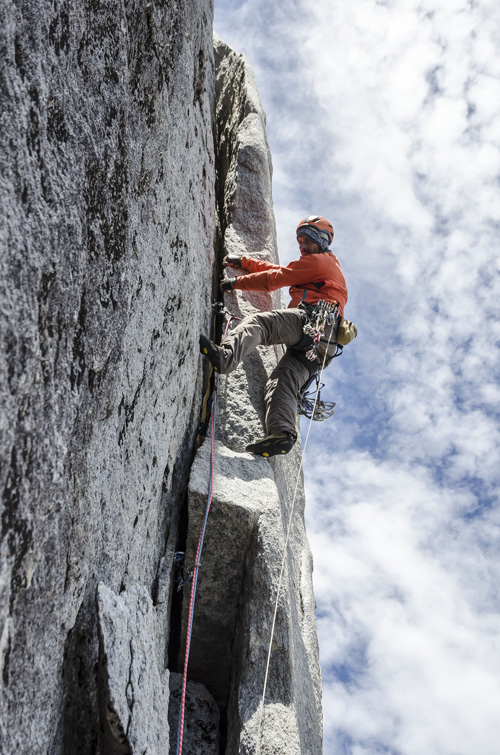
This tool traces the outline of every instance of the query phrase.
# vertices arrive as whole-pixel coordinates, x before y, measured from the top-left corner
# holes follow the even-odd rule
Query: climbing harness
[[[318,359],[317,349],[321,341],[328,340],[324,338],[325,327],[328,325],[335,326],[337,320],[339,316],[338,303],[319,300],[312,310],[303,313],[304,324],[303,329],[304,334],[313,339],[313,345],[305,354],[308,360],[313,361]]]
[[[260,702],[255,755],[260,755],[261,749],[261,738],[265,701],[272,649],[273,645],[280,593],[283,577],[288,544],[290,538],[295,502],[302,471],[304,459],[310,432],[316,408],[319,393],[319,389],[316,394],[316,398],[311,411],[311,416],[305,441],[302,449],[301,460],[297,473],[295,487],[290,509],[289,518],[277,588],[272,625],[267,658],[262,697]],[[318,385],[319,387],[325,365],[331,334],[330,334],[321,367],[318,373]]]
[[[305,353],[305,357],[311,362],[318,360],[317,348],[321,342],[330,341],[332,332],[336,330],[335,326],[340,316],[337,303],[328,302],[321,299],[312,310],[303,312],[302,317],[304,322],[303,333],[314,340],[312,348]],[[332,416],[334,412],[335,402],[322,401],[320,392],[324,385],[320,380],[319,371],[314,371],[299,392],[297,413],[315,421],[322,421]],[[337,344],[336,351],[332,359],[341,355],[343,347]],[[330,337],[326,339],[324,335],[326,325],[331,325]],[[294,350],[294,354],[297,358],[301,358],[301,354]],[[314,381],[315,385],[314,390],[309,390]]]
[[[191,589],[186,636],[186,645],[180,707],[176,755],[182,755],[182,751],[184,728],[187,681],[187,676],[192,630],[195,600],[200,562],[207,523],[213,496],[214,474],[215,419],[217,394],[219,379],[220,375],[216,374],[212,406],[212,414],[210,424],[210,473],[206,509],[203,523],[198,542],[194,566],[184,583],[191,580]],[[231,315],[228,319],[222,341],[226,338],[230,323],[233,318]],[[179,560],[176,562],[182,564],[186,555],[178,551]],[[225,308],[219,308],[222,313]]]

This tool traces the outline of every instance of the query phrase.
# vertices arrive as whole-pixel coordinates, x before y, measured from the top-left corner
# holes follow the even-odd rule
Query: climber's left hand
[[[224,292],[230,291],[233,290],[233,287],[236,280],[236,276],[232,278],[227,278],[221,281],[220,286],[220,290]]]

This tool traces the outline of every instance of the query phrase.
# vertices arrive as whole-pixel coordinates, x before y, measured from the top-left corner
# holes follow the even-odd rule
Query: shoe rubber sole
[[[269,436],[252,444],[249,444],[246,448],[246,450],[256,455],[267,457],[286,454],[292,449],[295,443],[295,438],[289,434],[284,437]]]
[[[220,372],[220,357],[218,347],[212,343],[208,337],[201,335],[200,338],[200,353],[206,356],[212,365],[215,371]]]

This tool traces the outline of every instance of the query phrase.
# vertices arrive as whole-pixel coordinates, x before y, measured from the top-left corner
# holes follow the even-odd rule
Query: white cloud
[[[246,56],[254,67],[267,118],[274,168],[273,188],[281,258],[286,262],[295,256],[294,228],[300,218],[314,211],[331,217],[335,227],[335,248],[347,277],[351,297],[345,314],[358,324],[359,337],[325,374],[324,398],[338,401],[335,418],[313,428],[306,460],[308,530],[313,548],[324,681],[325,754],[496,755],[500,733],[500,692],[499,517],[497,512],[500,460],[500,285],[498,243],[500,223],[500,10],[492,0],[389,0],[381,4],[366,0],[300,0],[270,6],[262,0],[250,0],[238,7],[222,0],[216,6],[216,30]]]
[[[499,600],[494,587],[500,575],[498,563],[485,558],[480,546],[485,539],[498,550],[498,512],[485,513],[484,517],[466,522],[462,514],[473,506],[473,497],[469,491],[443,489],[433,483],[425,469],[394,469],[391,463],[377,464],[366,455],[351,454],[345,459],[335,487],[308,483],[308,528],[315,555],[315,589],[320,608],[319,623],[321,656],[325,675],[325,704],[329,712],[326,730],[329,752],[335,752],[335,742],[347,733],[368,752],[378,752],[377,747],[391,747],[408,755],[495,753],[500,729],[497,712],[500,702],[500,631]],[[332,462],[326,456],[311,465],[315,480],[327,479]],[[496,539],[487,534],[496,528]]]

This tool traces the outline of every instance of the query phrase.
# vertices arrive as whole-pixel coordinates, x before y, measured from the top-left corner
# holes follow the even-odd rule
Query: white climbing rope
[[[256,748],[255,755],[260,755],[262,727],[264,717],[265,701],[269,672],[272,647],[276,622],[283,574],[291,528],[294,508],[299,482],[312,423],[320,389],[320,383],[325,364],[332,333],[336,328],[331,328],[320,371],[317,391],[305,441],[302,448],[301,456],[301,460],[297,474],[292,501],[290,509],[288,525],[280,571],[275,602],[271,633],[268,651],[262,697],[259,708],[259,713]]]

